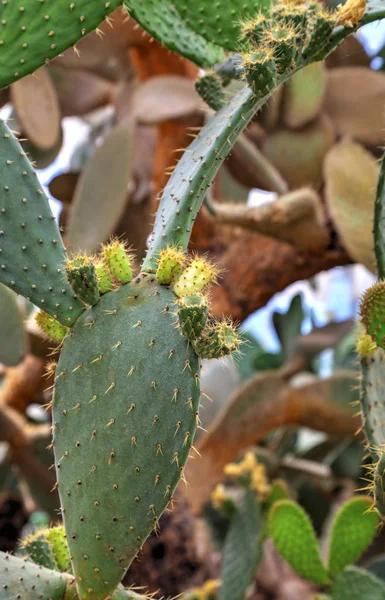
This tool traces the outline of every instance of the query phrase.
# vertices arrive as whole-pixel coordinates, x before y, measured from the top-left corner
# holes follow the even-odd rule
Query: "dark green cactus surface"
[[[385,397],[384,393],[385,385],[385,351],[378,347],[371,356],[365,357],[361,357],[361,401],[362,419],[364,432],[370,448],[375,455],[377,454],[375,448],[382,446],[385,442],[385,422],[383,417],[385,409]]]
[[[94,29],[114,10],[122,4],[121,0],[2,0],[0,7],[0,88],[8,85],[30,73],[65,50]]]
[[[92,261],[80,257],[71,261],[68,261],[66,270],[69,283],[77,296],[87,305],[95,305],[98,301],[100,296],[99,293],[98,282],[95,267]]]
[[[70,286],[66,281],[64,266],[65,260],[65,252],[59,231],[49,206],[47,199],[31,166],[22,148],[4,122],[0,120],[0,156],[1,174],[0,197],[0,281],[18,293],[29,299],[40,308],[64,324],[71,326],[84,308],[80,301],[76,299]]]
[[[209,309],[209,305],[207,299],[201,295],[191,295],[182,297],[179,301],[178,319],[183,335],[190,341],[196,340],[202,333],[206,325]]]
[[[58,481],[64,521],[77,585],[82,599],[101,600],[114,590],[148,535],[157,523],[183,473],[197,424],[200,392],[199,381],[199,361],[192,348],[176,326],[175,305],[176,297],[170,289],[157,283],[155,275],[142,274],[126,285],[101,297],[99,303],[82,314],[65,340],[58,365],[53,405],[54,443]]]
[[[63,600],[66,584],[66,580],[64,576],[60,574],[36,565],[28,561],[22,561],[18,558],[6,554],[0,553],[0,600]]]
[[[195,82],[195,87],[202,98],[212,109],[216,111],[220,110],[225,103],[225,93],[222,84],[222,80],[220,76],[214,72],[212,72],[204,75]]]

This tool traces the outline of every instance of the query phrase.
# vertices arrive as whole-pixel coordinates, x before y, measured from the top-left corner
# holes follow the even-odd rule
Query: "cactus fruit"
[[[8,85],[30,73],[68,48],[96,28],[103,20],[107,19],[109,14],[122,4],[122,0],[78,0],[72,3],[67,0],[55,0],[55,2],[35,2],[35,0],[4,0],[1,4],[0,12],[1,28],[1,37],[0,54],[2,67],[0,78],[0,88]]]
[[[217,267],[204,258],[197,257],[192,260],[191,261],[176,281],[173,288],[175,294],[179,297],[187,296],[201,292],[209,284],[214,281],[218,273]]]
[[[116,239],[102,247],[102,255],[105,262],[109,269],[112,276],[115,281],[121,284],[126,284],[132,281],[133,276],[132,271],[132,263],[133,255],[127,252],[125,244]]]
[[[330,576],[333,578],[337,577],[344,569],[347,565],[355,563],[367,548],[372,541],[377,531],[378,519],[377,515],[373,510],[373,502],[370,498],[362,496],[358,496],[352,498],[342,506],[335,519],[332,528],[330,542],[328,569]]]
[[[209,307],[208,300],[202,295],[195,294],[182,297],[179,301],[178,318],[180,327],[183,334],[189,341],[194,341],[201,336],[207,322]]]
[[[22,547],[27,552],[29,557],[34,563],[43,567],[61,572],[69,572],[71,567],[69,552],[65,537],[64,527],[60,526],[49,529],[41,529],[32,535],[23,540]]]
[[[376,343],[378,347],[385,348],[385,282],[380,281],[376,283],[366,291],[361,302],[360,310],[361,320],[365,328],[366,332]]]
[[[314,531],[309,518],[300,506],[289,500],[283,500],[275,503],[272,508],[269,514],[269,532],[273,540],[276,547],[280,553],[289,563],[296,572],[306,579],[310,580],[321,585],[326,585],[329,581],[328,575],[322,561]]]
[[[83,256],[67,259],[66,266],[66,271],[68,280],[75,294],[87,305],[96,305],[100,296],[99,292],[98,281],[94,264],[92,257]]]
[[[56,342],[61,342],[65,337],[68,331],[68,328],[60,323],[52,317],[43,311],[39,311],[35,316],[35,320],[37,324],[43,333]]]
[[[114,285],[110,271],[104,260],[99,259],[95,261],[95,268],[98,286],[100,294],[104,294],[114,289]]]
[[[209,72],[199,78],[195,83],[195,88],[202,98],[208,105],[211,108],[216,111],[220,110],[225,103],[225,93],[222,84],[222,78],[214,72]]]
[[[202,358],[210,359],[219,358],[230,354],[238,350],[240,343],[239,337],[233,325],[225,323],[219,323],[209,326],[194,343],[195,352]]]
[[[185,259],[184,253],[176,247],[167,247],[160,252],[160,256],[156,273],[158,283],[162,285],[169,285],[175,278],[179,276]]]
[[[3,166],[2,175],[2,184],[0,192],[0,281],[18,293],[29,299],[36,305],[65,325],[72,325],[84,308],[80,300],[75,298],[72,289],[65,280],[63,265],[65,261],[65,252],[58,228],[52,215],[48,202],[29,161],[15,138],[4,122],[0,120],[0,161]],[[11,5],[7,3],[0,10],[7,10]]]

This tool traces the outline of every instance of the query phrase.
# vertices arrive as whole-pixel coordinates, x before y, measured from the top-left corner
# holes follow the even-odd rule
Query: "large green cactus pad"
[[[18,293],[29,299],[35,304],[64,324],[71,326],[83,309],[81,302],[75,298],[71,288],[66,281],[64,272],[65,252],[59,231],[51,212],[48,201],[32,168],[20,145],[4,122],[0,120],[0,166],[1,174],[0,197],[0,281]]]
[[[0,63],[2,67],[0,74],[0,88],[8,85],[30,73],[74,44],[88,33],[92,31],[115,9],[122,4],[122,0],[56,0],[2,0],[0,7]]]
[[[13,600],[18,598],[21,600],[62,600],[65,592],[66,584],[65,578],[60,574],[38,566],[31,562],[22,560],[7,554],[0,553],[0,600]]]
[[[82,599],[101,600],[114,590],[166,506],[181,476],[196,429],[199,400],[199,362],[192,348],[176,327],[176,297],[168,287],[158,285],[155,276],[143,274],[115,292],[109,292],[100,299],[99,303],[81,315],[72,330],[72,335],[66,338],[57,369],[56,387],[53,405],[54,443],[60,496],[64,513],[64,521],[78,589]]]

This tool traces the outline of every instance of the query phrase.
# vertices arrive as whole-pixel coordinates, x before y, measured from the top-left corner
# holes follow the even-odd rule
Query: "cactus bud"
[[[127,252],[125,244],[116,239],[103,246],[101,253],[103,258],[115,280],[121,284],[128,284],[133,278],[131,262],[132,264],[133,255]]]
[[[279,73],[284,73],[295,67],[295,58],[297,53],[296,42],[296,34],[294,30],[289,27],[277,27],[266,32],[265,40],[273,52],[273,53]]]
[[[213,110],[218,111],[225,103],[225,94],[222,85],[222,80],[215,72],[210,72],[199,78],[195,83],[195,88],[203,99]]]
[[[270,21],[267,20],[265,15],[261,13],[254,19],[244,24],[242,31],[242,37],[244,41],[249,41],[253,46],[257,46],[261,44],[267,27],[269,26]]]
[[[366,332],[379,347],[385,348],[385,282],[381,281],[376,283],[366,291],[363,297],[360,308],[361,320],[365,328]]]
[[[180,307],[178,313],[179,322],[183,335],[190,341],[196,340],[201,334],[205,327],[208,317],[209,305],[207,300],[204,296],[196,294],[197,295],[184,296],[179,301],[179,305]]]
[[[98,285],[100,294],[104,294],[112,290],[114,286],[113,283],[110,271],[109,271],[108,267],[103,260],[97,260],[95,263],[95,268]]]
[[[254,93],[258,97],[264,96],[274,89],[277,82],[277,74],[273,51],[267,48],[262,50],[247,54],[244,58],[244,67],[246,71],[246,75],[248,82]]]
[[[95,305],[99,299],[99,291],[95,268],[92,258],[85,255],[83,256],[79,256],[72,259],[68,259],[66,263],[66,268],[67,278],[75,294],[87,305]]]
[[[371,336],[365,333],[362,333],[357,340],[356,345],[356,350],[357,354],[361,357],[368,357],[372,355],[375,351],[377,347]]]
[[[158,283],[162,285],[169,285],[175,278],[179,276],[185,257],[184,253],[179,249],[175,247],[168,247],[168,248],[161,250],[156,275]]]
[[[181,274],[174,286],[174,292],[179,297],[190,295],[194,295],[200,292],[211,282],[215,279],[218,273],[218,269],[205,258],[194,258],[187,267]]]
[[[60,323],[52,317],[43,311],[39,311],[35,316],[35,320],[37,324],[43,333],[56,342],[61,342],[67,334],[68,328]]]
[[[194,347],[195,351],[200,358],[213,359],[222,357],[228,355],[237,350],[240,344],[240,339],[233,325],[223,322],[215,325],[202,334],[200,338],[194,342]]]

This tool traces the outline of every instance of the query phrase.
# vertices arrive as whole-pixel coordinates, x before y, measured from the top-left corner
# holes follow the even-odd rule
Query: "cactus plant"
[[[163,194],[146,258],[136,276],[132,257],[118,239],[106,245],[96,259],[85,255],[68,258],[46,198],[26,156],[5,123],[0,122],[0,159],[4,169],[0,197],[0,280],[41,308],[51,320],[46,319],[58,339],[65,332],[56,372],[53,402],[53,442],[59,493],[73,576],[24,563],[13,557],[0,557],[5,582],[0,594],[2,600],[11,594],[27,598],[98,600],[129,598],[131,593],[118,587],[123,575],[152,530],[157,530],[159,518],[170,501],[183,473],[199,420],[200,378],[200,358],[214,358],[235,352],[241,340],[231,323],[206,321],[209,303],[201,294],[218,272],[206,259],[181,257],[189,243],[191,229],[207,190],[239,135],[276,87],[321,55],[326,55],[336,44],[333,27],[342,22],[341,40],[347,32],[344,23],[359,24],[363,11],[346,10],[344,18],[325,11],[316,2],[310,6],[312,19],[305,19],[304,12],[282,2],[274,8],[272,18],[263,20],[263,42],[247,42],[240,71],[251,86],[243,88],[210,120],[181,159]],[[26,0],[19,5],[3,0],[1,11],[3,30],[0,51],[6,65],[1,82],[9,83],[27,73],[73,43],[101,21],[121,2],[74,2],[68,6],[59,1],[47,11],[43,1],[37,6]],[[187,4],[178,0],[164,2],[160,13],[153,0],[139,3],[127,0],[128,11],[162,36],[170,47],[180,48],[197,59],[211,62],[223,54],[220,46],[233,49],[240,23],[237,15],[229,19],[226,11],[233,6],[231,0],[221,3],[222,12],[210,11],[201,35],[196,32],[206,1],[188,13],[192,27],[186,25]],[[50,567],[63,568],[41,533],[29,553]],[[315,571],[321,584],[329,578],[318,562]],[[255,10],[254,2],[244,2],[244,13]],[[170,249],[180,252],[177,262]],[[26,577],[18,577],[22,568]]]

